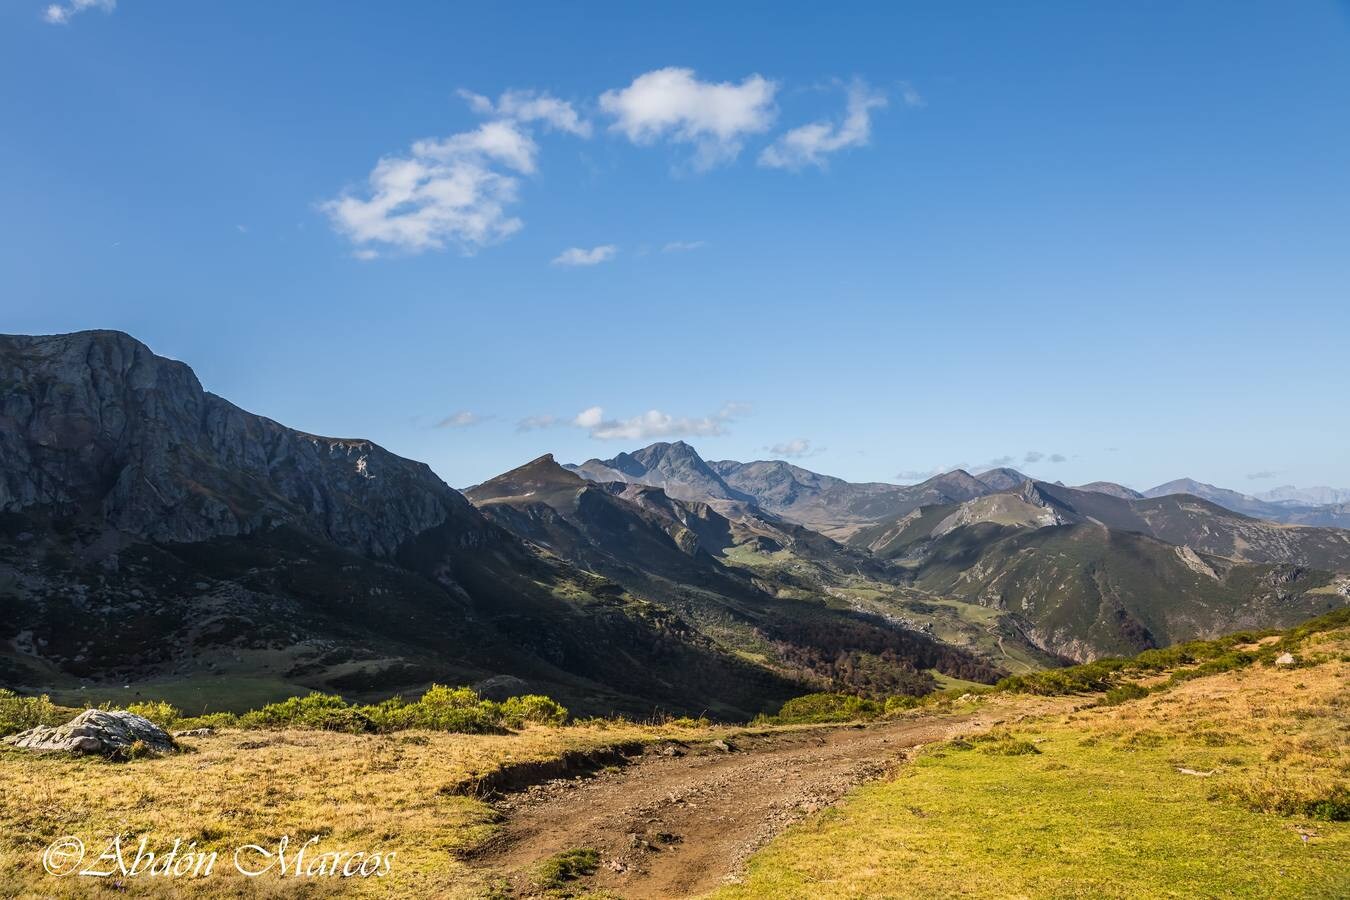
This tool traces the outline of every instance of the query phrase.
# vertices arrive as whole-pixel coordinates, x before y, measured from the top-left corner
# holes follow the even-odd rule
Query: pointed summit
[[[755,502],[752,497],[731,487],[714,469],[707,464],[693,447],[683,441],[654,443],[631,453],[623,452],[608,460],[592,459],[571,470],[591,480],[632,482],[660,487],[672,498],[693,500],[732,500],[744,502]]]
[[[498,499],[537,496],[543,501],[546,496],[562,491],[573,491],[585,485],[585,479],[557,464],[551,452],[465,491],[465,495],[476,504]]]

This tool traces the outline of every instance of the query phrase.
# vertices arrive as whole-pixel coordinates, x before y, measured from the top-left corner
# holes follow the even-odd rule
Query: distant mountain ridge
[[[1333,500],[1342,493],[1331,489],[1324,489],[1334,502],[1325,504],[1303,503],[1296,500],[1267,500],[1186,478],[1165,483],[1143,492],[1143,496],[1151,498],[1177,494],[1186,494],[1199,497],[1236,512],[1276,522],[1324,527],[1350,528],[1350,504]]]
[[[751,498],[756,507],[844,539],[851,546],[903,565],[901,581],[937,596],[952,596],[1003,611],[1004,619],[1038,648],[1079,660],[1267,622],[1289,623],[1350,599],[1350,530],[1291,526],[1250,517],[1191,493],[1174,493],[1192,483],[1163,485],[1157,498],[1105,481],[1074,488],[1029,479],[1015,470],[996,470],[976,476],[958,469],[916,485],[853,484],[779,461],[715,461],[706,465],[728,487]],[[1215,496],[1235,505],[1241,497],[1230,491]],[[680,451],[694,472],[693,448]],[[686,483],[677,487],[696,497],[698,486]]]
[[[1012,490],[1032,478],[1012,468],[997,468],[975,475],[958,468],[909,486],[878,482],[856,483],[817,473],[781,460],[761,460],[745,463],[733,460],[704,461],[687,442],[658,443],[605,460],[595,459],[566,467],[591,480],[651,484],[678,498],[754,504],[767,511],[844,541],[861,527],[932,505],[964,501],[986,494]],[[1350,505],[1337,499],[1344,493],[1331,488],[1314,489],[1306,495],[1326,498],[1329,503],[1303,503],[1296,488],[1275,489],[1288,499],[1266,500],[1190,479],[1178,479],[1141,492],[1112,482],[1098,481],[1083,485],[1078,489],[1128,499],[1154,498],[1174,494],[1189,494],[1246,515],[1289,524],[1350,528]]]

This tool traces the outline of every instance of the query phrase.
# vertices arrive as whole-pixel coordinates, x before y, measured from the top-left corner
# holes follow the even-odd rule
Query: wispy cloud
[[[662,140],[691,144],[695,147],[694,166],[705,170],[737,158],[746,136],[766,131],[773,123],[776,113],[774,101],[777,84],[755,73],[738,83],[700,81],[691,68],[669,67],[648,72],[635,78],[629,86],[604,92],[600,98],[600,108],[615,119],[612,129],[623,134],[635,144],[650,145]]]
[[[571,103],[556,98],[548,94],[530,90],[509,90],[503,93],[495,103],[486,96],[462,89],[457,93],[467,101],[474,112],[520,123],[540,122],[550,129],[564,132],[585,138],[590,137],[592,132],[591,123],[582,118]]]
[[[804,458],[824,452],[825,447],[814,447],[811,440],[803,438],[798,438],[792,440],[767,446],[765,450],[777,457],[784,458]]]
[[[1278,471],[1270,470],[1263,470],[1256,472],[1250,473],[1246,476],[1248,480],[1263,480],[1275,478],[1279,474]]]
[[[457,411],[437,422],[434,427],[439,428],[463,428],[473,426],[489,420],[492,416],[486,416],[470,411]]]
[[[607,261],[613,258],[617,251],[617,247],[611,244],[598,246],[588,249],[573,247],[565,250],[552,260],[552,264],[564,266],[593,266]]]
[[[702,240],[694,241],[674,241],[666,243],[662,248],[662,253],[675,253],[693,251],[707,246],[707,242]]]
[[[926,106],[926,101],[918,91],[907,81],[902,81],[899,86],[900,96],[905,105],[912,108],[921,108]]]
[[[563,420],[556,416],[550,415],[534,415],[517,420],[516,427],[517,432],[526,432],[554,427],[563,424]]]
[[[589,132],[568,104],[544,94],[510,91],[494,104],[481,95],[468,94],[471,107],[497,117],[467,132],[415,141],[407,155],[383,157],[369,174],[365,191],[349,191],[320,205],[335,229],[357,245],[357,258],[371,259],[387,248],[411,254],[453,245],[469,255],[522,229],[523,222],[507,210],[519,200],[520,175],[536,173],[539,148],[527,126],[536,121],[577,134]]]
[[[49,24],[60,25],[67,25],[73,17],[89,9],[99,9],[107,13],[112,13],[116,7],[116,0],[71,0],[66,4],[56,3],[48,5],[43,12],[43,20]]]
[[[586,409],[573,418],[572,424],[588,430],[590,437],[601,440],[646,440],[656,438],[696,436],[715,436],[727,433],[728,424],[748,414],[749,408],[746,404],[730,403],[712,415],[697,417],[676,416],[654,409],[637,416],[622,419],[606,418],[602,407],[596,406]]]
[[[824,169],[829,155],[848,148],[866,145],[870,139],[872,110],[887,106],[886,95],[872,89],[860,80],[856,80],[848,87],[846,108],[843,118],[838,122],[818,121],[792,129],[762,151],[758,159],[760,166],[797,170],[813,165]]]
[[[1019,456],[1012,454],[1006,454],[978,463],[959,462],[944,466],[927,469],[902,470],[894,476],[896,480],[908,482],[921,481],[938,475],[957,470],[977,473],[1010,466],[1018,462]],[[1067,461],[1067,457],[1060,453],[1047,453],[1034,450],[1030,450],[1021,455],[1021,464],[1028,465],[1040,463],[1061,463]]]

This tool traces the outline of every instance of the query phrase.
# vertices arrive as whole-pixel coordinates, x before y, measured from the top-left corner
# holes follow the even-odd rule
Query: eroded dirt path
[[[910,757],[918,746],[1067,707],[1065,701],[1024,699],[1015,705],[991,705],[966,715],[928,716],[863,727],[838,727],[786,732],[749,732],[730,739],[729,749],[712,744],[665,744],[649,749],[629,765],[584,778],[554,781],[502,798],[496,805],[505,816],[501,832],[476,854],[475,864],[506,877],[514,894],[527,897],[537,889],[532,879],[538,864],[555,854],[585,847],[600,852],[599,870],[583,883],[625,898],[674,898],[702,894],[736,875],[748,856],[792,823],[839,801],[852,786],[882,777]]]

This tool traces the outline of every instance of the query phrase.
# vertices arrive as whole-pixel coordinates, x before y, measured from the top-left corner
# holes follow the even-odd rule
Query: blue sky
[[[710,458],[792,457],[803,466],[857,480],[899,480],[945,467],[1003,461],[1066,483],[1107,478],[1142,488],[1183,474],[1253,492],[1282,483],[1350,485],[1350,11],[1336,2],[928,3],[855,5],[841,13],[817,4],[535,4],[172,2],[161,0],[4,0],[0,19],[0,330],[31,333],[117,327],[192,365],[208,389],[291,426],[323,434],[369,437],[465,486],[547,451],[572,461],[683,436]]]

